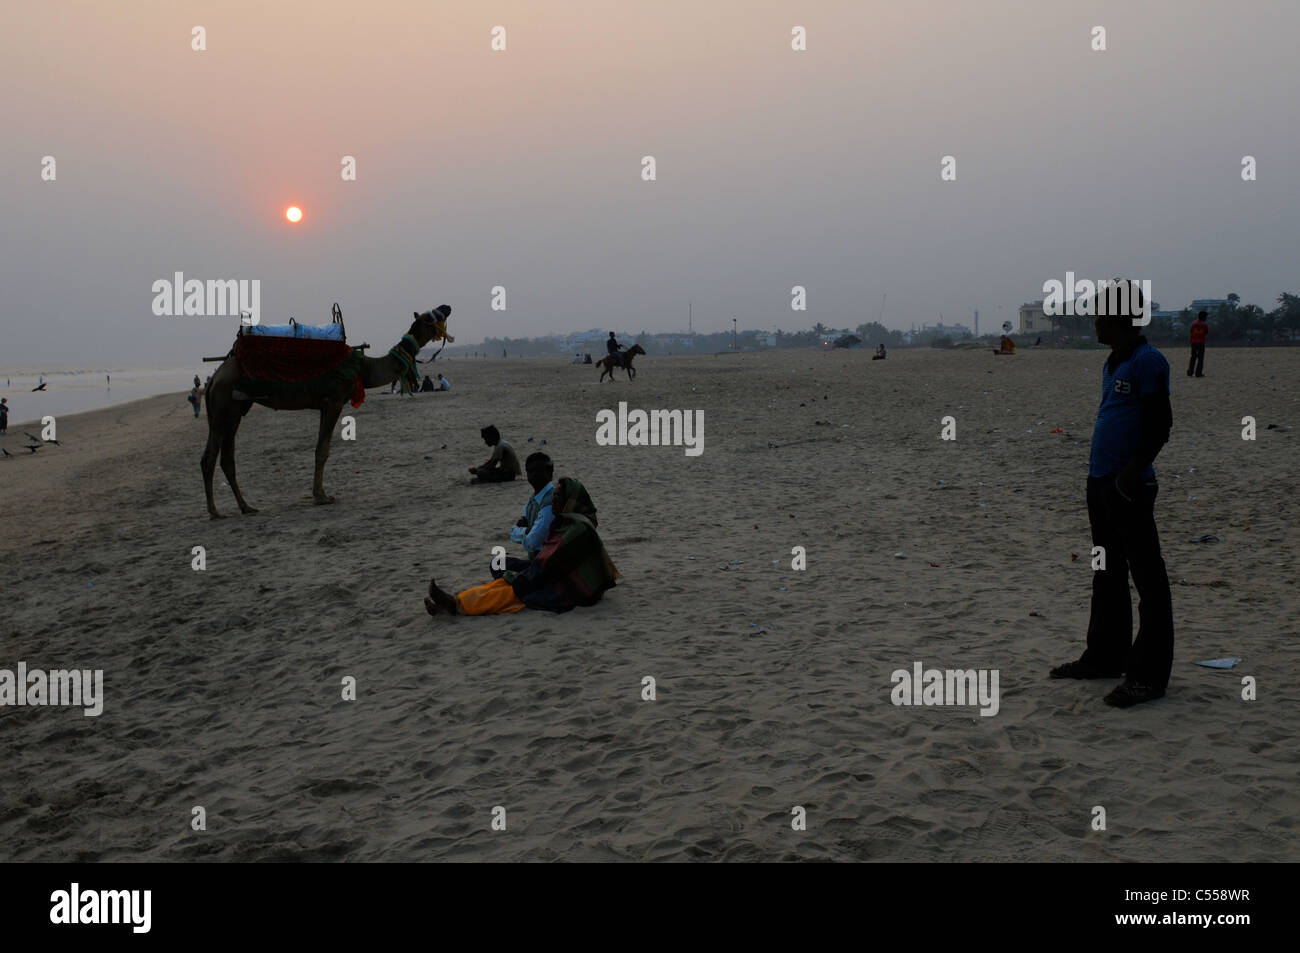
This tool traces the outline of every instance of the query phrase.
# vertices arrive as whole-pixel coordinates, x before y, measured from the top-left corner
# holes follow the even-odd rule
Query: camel
[[[614,381],[613,372],[614,367],[622,366],[627,373],[629,380],[634,380],[636,375],[633,365],[633,357],[638,354],[645,355],[645,351],[639,344],[635,344],[623,353],[621,365],[615,364],[613,355],[609,355],[597,362],[602,369],[598,383],[602,383],[607,374],[611,381]]]
[[[211,378],[206,395],[209,435],[201,461],[208,511],[212,519],[223,518],[214,505],[213,479],[217,458],[243,515],[258,512],[244,498],[237,483],[234,455],[235,435],[244,416],[255,402],[280,410],[320,410],[320,418],[315,457],[313,495],[315,504],[329,504],[335,500],[323,490],[323,471],[329,452],[332,433],[345,405],[353,395],[357,379],[341,383],[315,399],[305,398],[286,404],[280,401],[274,406],[267,400],[236,397],[235,383],[241,372],[232,351]],[[439,322],[444,322],[451,309],[444,304],[438,309],[414,314],[414,321],[406,335],[386,356],[379,358],[361,357],[358,378],[365,389],[390,384],[409,372],[420,349],[438,333]]]

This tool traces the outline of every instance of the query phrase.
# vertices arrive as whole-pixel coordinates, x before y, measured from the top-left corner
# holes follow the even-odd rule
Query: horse
[[[639,344],[635,344],[622,354],[622,364],[616,364],[614,355],[609,355],[597,362],[602,369],[598,383],[602,383],[606,375],[613,381],[613,369],[620,366],[625,369],[630,380],[634,380],[636,375],[633,365],[633,357],[638,354],[645,355],[645,351]]]

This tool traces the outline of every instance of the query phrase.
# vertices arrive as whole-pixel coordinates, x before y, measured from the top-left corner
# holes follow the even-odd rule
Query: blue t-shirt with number
[[[1118,364],[1112,373],[1107,360],[1102,364],[1102,394],[1091,444],[1089,476],[1102,477],[1117,474],[1124,468],[1137,450],[1141,432],[1142,398],[1154,394],[1169,394],[1170,367],[1165,357],[1143,339],[1129,357]],[[1154,467],[1148,467],[1142,478],[1148,481],[1154,477]]]

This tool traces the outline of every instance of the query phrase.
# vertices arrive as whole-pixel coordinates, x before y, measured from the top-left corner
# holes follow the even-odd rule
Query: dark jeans
[[[1205,351],[1206,343],[1193,343],[1191,346],[1191,353],[1187,373],[1188,377],[1194,374],[1198,377],[1203,376]]]
[[[529,564],[530,560],[507,556],[505,562],[505,570],[491,568],[491,562],[488,568],[493,579],[501,578],[507,571],[516,573],[521,572],[527,568]]]
[[[1174,638],[1171,593],[1154,518],[1154,503],[1159,489],[1154,480],[1139,487],[1131,502],[1126,501],[1115,486],[1114,476],[1087,479],[1087,504],[1093,544],[1104,548],[1106,569],[1094,571],[1087,648],[1081,661],[1105,670],[1124,671],[1129,679],[1162,688],[1168,684],[1172,663]],[[1139,626],[1136,640],[1132,640],[1132,613],[1128,580],[1130,572],[1139,597]]]

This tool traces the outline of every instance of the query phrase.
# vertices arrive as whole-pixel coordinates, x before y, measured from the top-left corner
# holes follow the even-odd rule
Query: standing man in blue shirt
[[[1133,316],[1143,308],[1142,293],[1134,281],[1125,307],[1118,306],[1119,295],[1099,290],[1094,303],[1095,325],[1098,341],[1112,348],[1102,371],[1102,394],[1092,440],[1087,488],[1087,504],[1093,544],[1104,549],[1104,568],[1094,571],[1087,647],[1081,658],[1050,670],[1053,678],[1095,679],[1124,677],[1124,682],[1104,698],[1109,705],[1125,708],[1164,696],[1172,667],[1174,633],[1170,587],[1154,518],[1154,504],[1158,491],[1153,462],[1167,440],[1172,426],[1168,360],[1134,326]],[[1128,580],[1130,572],[1139,597],[1139,626],[1136,640],[1132,640],[1132,613]]]

